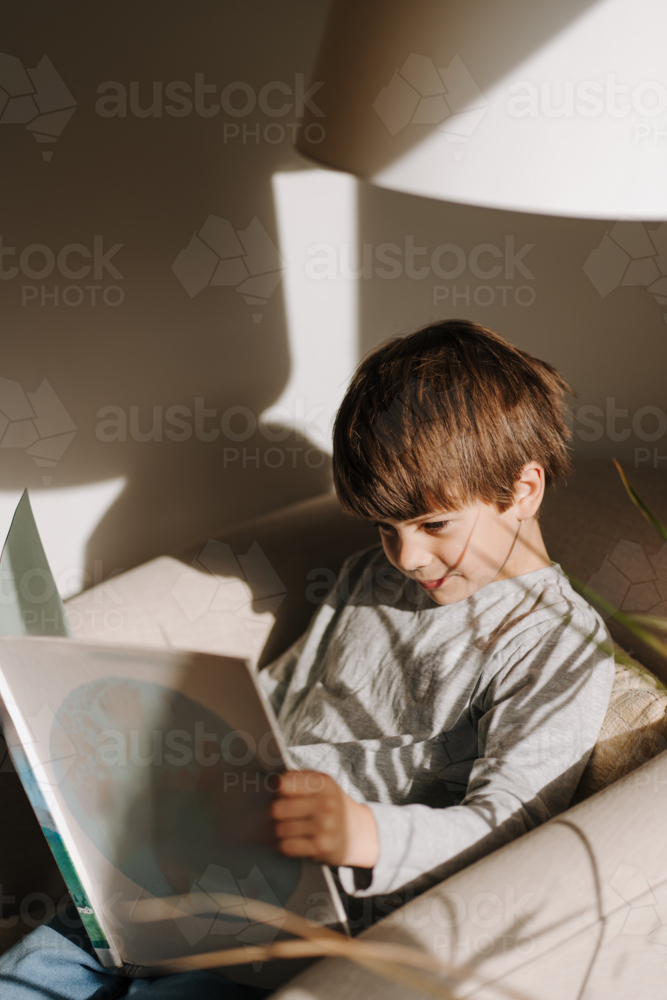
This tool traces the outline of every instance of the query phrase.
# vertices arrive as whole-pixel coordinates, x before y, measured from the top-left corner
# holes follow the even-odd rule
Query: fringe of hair
[[[479,501],[494,504],[501,514],[513,504],[515,482],[526,462],[535,461],[544,467],[546,488],[562,483],[573,470],[568,448],[572,435],[567,419],[566,394],[576,395],[553,366],[518,349],[495,332],[467,320],[446,320],[402,337],[394,337],[369,354],[358,366],[335,418],[333,430],[333,474],[336,493],[344,511],[357,517],[410,520],[438,509],[456,510]]]

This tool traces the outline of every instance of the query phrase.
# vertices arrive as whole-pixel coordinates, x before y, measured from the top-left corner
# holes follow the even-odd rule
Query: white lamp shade
[[[519,211],[587,218],[659,220],[667,217],[667,0],[362,0],[334,0],[316,64],[297,149],[316,161],[354,174],[386,188],[460,203]]]

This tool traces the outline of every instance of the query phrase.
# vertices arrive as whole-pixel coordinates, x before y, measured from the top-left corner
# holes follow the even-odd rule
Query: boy
[[[259,675],[261,684],[273,702],[297,772],[286,773],[272,808],[281,851],[335,865],[345,893],[359,897],[421,890],[567,808],[601,726],[615,676],[609,636],[600,616],[570,585],[559,565],[550,561],[539,528],[538,513],[545,489],[570,471],[562,397],[571,390],[554,368],[518,350],[498,335],[471,322],[451,320],[383,345],[360,364],[334,422],[334,482],[343,510],[377,523],[382,543],[347,558],[333,592],[295,645]]]
[[[345,512],[376,522],[382,542],[347,558],[334,588],[297,642],[258,676],[274,706],[296,769],[285,774],[271,807],[279,849],[288,856],[309,856],[334,867],[349,905],[400,891],[411,896],[567,808],[600,729],[615,676],[609,636],[600,616],[571,588],[561,568],[548,557],[537,518],[544,491],[571,471],[562,401],[570,389],[554,368],[513,347],[498,335],[471,322],[451,320],[385,343],[360,364],[335,419],[333,461],[336,492]],[[152,997],[240,998],[262,994],[202,972],[133,982],[102,969],[56,927],[41,927],[0,959],[3,999],[14,1000],[51,996],[56,959],[67,984],[57,996],[100,999],[149,990]]]

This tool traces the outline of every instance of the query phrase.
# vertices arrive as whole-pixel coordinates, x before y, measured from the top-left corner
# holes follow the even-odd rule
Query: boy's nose
[[[400,569],[406,573],[411,573],[426,569],[433,561],[433,557],[426,546],[420,540],[407,538],[409,539],[398,540],[396,550],[396,560]]]

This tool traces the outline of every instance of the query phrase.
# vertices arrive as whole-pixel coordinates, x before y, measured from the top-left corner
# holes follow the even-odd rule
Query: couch
[[[667,995],[667,719],[667,658],[609,619],[610,634],[635,668],[618,666],[612,706],[570,809],[490,855],[462,868],[361,933],[358,940],[414,945],[457,967],[454,996],[520,996],[537,1000],[583,1000],[638,997],[644,1000]],[[73,597],[65,604],[76,637],[89,640],[179,647],[247,657],[260,670],[301,634],[348,553],[379,541],[376,529],[344,516],[332,491],[231,527],[185,552],[161,556]],[[632,504],[610,459],[578,460],[569,483],[547,494],[539,517],[550,558],[621,608],[667,616],[667,548]],[[0,794],[6,819],[0,830],[0,883],[3,895],[1,951],[65,901],[66,891],[11,766],[6,760],[0,772]],[[425,994],[341,958],[325,958],[280,989],[280,1000],[419,997]],[[667,477],[658,469],[625,467],[631,481],[657,514],[667,520]]]

